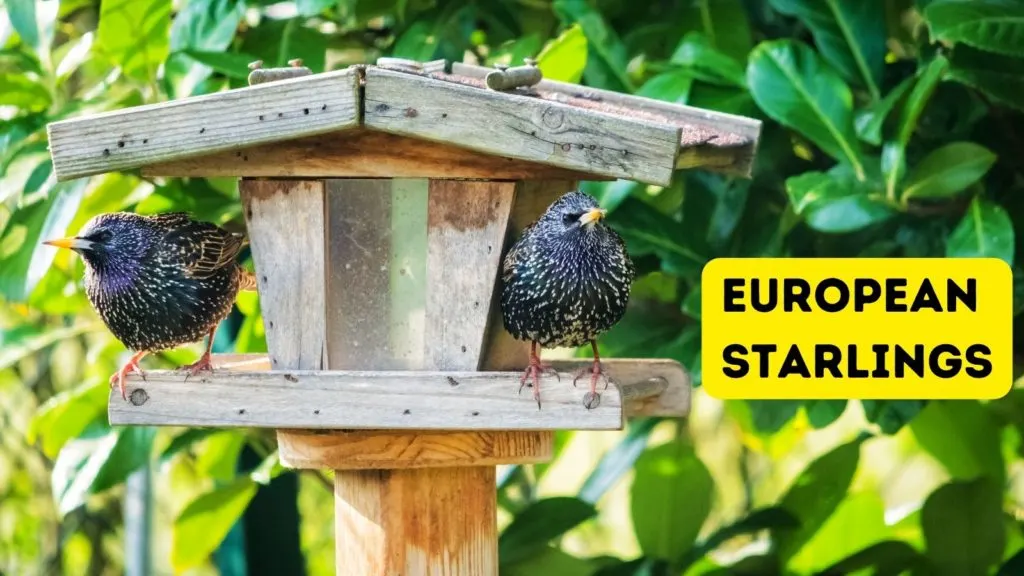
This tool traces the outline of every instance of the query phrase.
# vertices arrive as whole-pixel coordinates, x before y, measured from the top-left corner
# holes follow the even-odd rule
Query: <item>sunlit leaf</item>
[[[156,81],[158,68],[168,55],[171,19],[171,2],[164,0],[102,0],[95,48],[99,54],[114,64],[120,66],[125,75],[140,82],[149,83]]]
[[[847,400],[811,400],[804,403],[804,407],[807,414],[808,420],[814,428],[823,428],[833,423],[842,415],[846,408],[847,404]]]
[[[690,89],[695,79],[689,72],[681,70],[670,70],[654,76],[645,82],[637,92],[636,95],[674,103],[685,103],[688,97]]]
[[[1006,538],[1003,520],[1001,483],[990,478],[980,478],[969,481],[954,481],[939,488],[928,497],[921,512],[921,524],[927,546],[926,552],[938,576],[979,576],[988,575],[994,566],[1001,560]]]
[[[762,508],[752,511],[746,516],[717,530],[687,553],[681,565],[684,570],[688,567],[697,563],[699,558],[705,557],[709,553],[728,541],[739,536],[752,535],[765,530],[776,529],[794,529],[799,526],[797,519],[789,512],[782,508],[776,507]]]
[[[191,58],[209,67],[215,71],[223,74],[229,77],[241,79],[247,79],[249,72],[248,64],[258,59],[254,56],[231,52],[212,52],[193,50],[189,49],[182,52]]]
[[[852,178],[843,177],[833,173],[807,172],[786,180],[786,190],[795,213],[803,218],[812,229],[828,233],[842,233],[854,231],[886,221],[897,212],[877,195],[872,193],[871,187]]]
[[[886,96],[867,107],[856,112],[855,117],[855,128],[858,136],[864,141],[877,146],[882,143],[882,129],[885,122],[893,110],[914,83],[915,77],[909,76],[892,89]]]
[[[626,434],[614,447],[604,454],[585,481],[578,494],[580,499],[593,505],[628,472],[632,469],[634,464],[643,452],[647,445],[647,441],[658,420],[654,418],[644,418],[629,421]]]
[[[231,43],[245,10],[245,2],[241,0],[209,0],[203,1],[189,0],[174,18],[170,33],[170,49],[174,51],[189,50],[203,52],[223,52]]]
[[[870,573],[878,575],[885,574],[906,574],[915,567],[921,567],[923,558],[914,548],[905,542],[896,540],[888,540],[874,544],[854,553],[822,570],[819,574],[823,576],[834,574],[855,574],[871,567],[874,571]]]
[[[542,51],[537,57],[537,64],[546,79],[575,83],[580,81],[588,59],[587,40],[580,25],[572,25],[557,37],[546,44]],[[517,65],[517,61],[512,64]]]
[[[548,542],[596,515],[596,511],[593,506],[579,499],[570,497],[552,497],[537,501],[518,514],[502,533],[499,539],[499,559],[502,564],[512,564],[517,563],[544,550]]]
[[[109,394],[109,383],[105,382],[89,382],[54,395],[36,411],[27,434],[27,440],[33,444],[39,438],[44,453],[50,458],[56,458],[64,444],[80,435],[88,425],[105,416]]]
[[[10,105],[27,110],[38,111],[46,109],[51,104],[51,98],[48,89],[41,83],[33,80],[25,74],[2,73],[0,77],[0,105]]]
[[[241,476],[236,481],[203,494],[188,504],[174,521],[171,551],[171,562],[175,569],[179,571],[194,567],[204,562],[223,540],[233,526],[243,514],[257,491],[258,486],[249,476]]]
[[[630,508],[637,541],[646,556],[678,563],[693,545],[710,511],[714,494],[714,482],[707,468],[694,452],[692,447],[677,441],[661,445],[648,450],[637,460],[634,479],[630,491]]]
[[[991,413],[977,401],[931,401],[910,424],[910,429],[919,444],[942,464],[953,478],[966,480],[985,475],[1000,483],[1005,475],[1005,466],[1000,447],[1000,431]]]
[[[913,419],[928,402],[921,400],[861,400],[867,421],[877,424],[884,434],[894,434]]]
[[[934,0],[924,11],[924,16],[927,21],[933,37],[949,42],[962,42],[976,48],[1008,55],[1024,56],[1024,4],[1013,0]]]
[[[584,77],[589,85],[619,91],[634,92],[633,83],[626,74],[628,59],[627,50],[615,32],[607,23],[600,12],[585,0],[554,0],[553,8],[562,20],[568,24],[579,24],[588,42],[588,56],[584,73]]]
[[[44,330],[38,327],[26,327],[22,330],[0,332],[0,371],[7,369],[28,356],[46,348],[62,340],[73,337],[98,328],[98,324],[91,324],[83,322],[74,326]]]
[[[1001,259],[1011,265],[1013,261],[1015,246],[1015,233],[1011,219],[1003,207],[979,196],[974,198],[963,217],[947,239],[946,257],[993,257]]]
[[[593,562],[582,559],[569,554],[555,547],[549,547],[528,558],[514,564],[502,566],[501,574],[511,576],[593,576],[595,567]]]
[[[4,0],[11,24],[18,33],[24,43],[38,52],[40,45],[40,39],[39,30],[36,13],[36,0]]]
[[[949,196],[965,190],[969,186],[981,179],[996,161],[996,155],[983,146],[972,142],[953,142],[935,150],[919,162],[910,173],[904,182],[902,198],[939,198]]]
[[[877,492],[867,491],[848,495],[801,550],[792,559],[786,566],[799,573],[811,573],[816,569],[822,569],[886,538],[889,532],[884,519],[885,507],[881,497]]]
[[[89,496],[100,493],[124,482],[130,474],[148,461],[155,433],[155,428],[140,426],[112,428],[99,428],[64,444],[56,460],[52,474],[53,492],[60,514],[64,516],[84,504]]]

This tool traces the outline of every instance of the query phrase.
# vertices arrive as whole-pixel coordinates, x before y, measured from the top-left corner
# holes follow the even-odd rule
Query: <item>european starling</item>
[[[242,235],[231,233],[213,224],[194,220],[188,214],[179,212],[148,216],[131,213],[111,213],[98,215],[87,222],[78,236],[43,243],[70,249],[81,255],[85,264],[85,288],[89,300],[113,335],[135,354],[110,378],[111,386],[117,384],[126,400],[124,378],[133,371],[145,377],[137,362],[145,355],[209,338],[204,353],[197,362],[180,368],[194,375],[203,370],[212,370],[211,349],[217,326],[230,312],[238,290],[255,290],[255,277],[234,261],[245,242]]]
[[[593,350],[593,366],[577,372],[573,385],[586,371],[591,373],[590,392],[596,398],[596,384],[603,372],[595,339],[617,323],[625,313],[635,269],[620,236],[601,221],[606,213],[589,195],[572,190],[555,201],[537,221],[527,227],[503,260],[501,308],[505,327],[515,339],[531,341],[530,362],[522,377],[520,389],[532,377],[533,394],[539,406],[539,375],[552,369],[540,361],[537,347],[577,347],[589,342]]]

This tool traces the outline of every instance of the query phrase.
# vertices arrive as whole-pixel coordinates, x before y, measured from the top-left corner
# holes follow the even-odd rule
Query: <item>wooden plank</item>
[[[675,360],[657,359],[603,358],[602,362],[614,384],[621,392],[624,417],[631,418],[656,416],[667,417],[687,417],[690,411],[692,391],[692,379],[687,370]],[[216,369],[252,371],[270,370],[270,364],[266,354],[213,354],[213,361]],[[591,361],[585,358],[551,360],[551,364],[559,371],[568,374],[589,366]]]
[[[162,103],[141,106],[48,124],[49,143],[55,172],[59,181],[101,173],[138,168],[144,165],[193,157],[260,144],[340,130],[358,125],[360,112],[359,80],[355,70],[348,69],[296,78]]]
[[[425,354],[428,365],[438,369],[478,369],[494,298],[503,245],[516,187],[515,183],[485,182],[461,182],[446,180],[431,180],[429,189],[428,220],[425,343]]]
[[[371,68],[366,70],[364,125],[378,130],[449,143],[486,153],[552,165],[574,170],[662,185],[670,183],[680,139],[678,127],[618,116],[544,100],[486,90],[402,72]]]
[[[549,461],[552,455],[551,431],[519,431],[514,433],[425,431],[380,431],[369,435],[361,431],[335,431],[325,433],[309,430],[294,430],[279,443],[282,462],[290,468],[310,469],[361,470],[365,469],[410,470],[445,467],[487,467],[502,464],[529,464]]]
[[[373,470],[347,473],[346,483],[336,483],[336,533],[350,536],[337,541],[338,574],[355,575],[498,575],[497,556],[489,552],[497,538],[494,510],[495,471],[493,467],[478,466],[467,468],[440,468],[397,472]],[[393,547],[386,534],[401,534],[406,539],[403,546]]]
[[[653,120],[660,118],[680,128],[680,155],[676,167],[680,169],[700,168],[737,176],[750,177],[762,127],[760,120],[637,96],[545,79],[533,87],[544,98],[611,112],[617,107],[620,114],[642,114]],[[478,79],[484,78],[494,69],[465,63],[452,63],[452,75]],[[442,77],[435,73],[432,77]]]
[[[501,253],[502,259],[526,226],[536,221],[548,206],[564,193],[577,188],[577,182],[569,180],[548,180],[546,181],[524,182],[517,183],[513,205]],[[500,307],[500,298],[494,302],[491,311],[491,318],[487,338],[485,358],[482,369],[499,371],[524,370],[529,361],[529,343],[515,339],[504,327]]]
[[[113,400],[108,411],[111,424],[280,428],[291,429],[447,430],[614,430],[622,428],[622,410],[619,391],[613,386],[603,393],[599,407],[589,410],[582,404],[586,386],[572,387],[572,373],[561,374],[562,383],[544,388],[542,410],[528,393],[518,394],[520,372],[406,371],[248,371],[230,370],[185,380],[185,375],[175,371],[150,371],[144,380],[135,377],[128,382],[129,402]],[[650,371],[646,369],[642,380],[648,380]]]
[[[389,133],[356,129],[248,147],[240,150],[205,155],[142,167],[142,174],[153,177],[238,177],[365,178],[434,178],[500,180],[542,180],[546,179],[611,180],[608,176],[574,171],[544,164],[490,155],[438,142],[429,142]]]

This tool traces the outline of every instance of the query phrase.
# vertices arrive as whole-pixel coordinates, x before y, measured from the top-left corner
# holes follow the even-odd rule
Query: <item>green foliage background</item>
[[[296,0],[186,0],[5,0],[0,16],[0,476],[0,573],[120,574],[123,557],[120,499],[127,474],[145,464],[156,470],[155,571],[216,574],[210,556],[263,485],[280,473],[272,438],[254,433],[107,427],[105,413],[107,380],[125,351],[100,325],[81,291],[81,261],[39,246],[39,240],[75,231],[96,212],[188,210],[222,224],[239,225],[239,204],[233,180],[155,180],[121,172],[57,185],[48,156],[45,124],[59,119],[243,86],[252,59],[278,66],[297,56],[316,72],[374,60],[379,56],[517,63],[536,54],[547,77],[764,119],[765,124],[753,180],[731,179],[699,171],[677,174],[675,186],[660,189],[627,182],[587,183],[627,240],[641,271],[629,315],[600,343],[607,356],[655,356],[679,359],[700,379],[700,270],[716,256],[995,256],[1013,265],[1016,295],[1022,292],[1019,228],[1024,220],[1024,4],[1016,0],[476,0]],[[557,458],[551,465],[503,468],[499,476],[502,572],[515,575],[808,574],[1024,574],[1021,465],[1024,397],[1016,390],[995,402],[719,402],[696,390],[694,414],[688,421],[640,420],[621,433],[560,434]],[[320,477],[301,477],[302,544],[310,574],[333,574],[331,498]],[[245,294],[216,341],[217,351],[265,350],[257,300]],[[244,445],[266,458],[251,472],[237,472],[236,462]],[[169,366],[191,361],[198,349],[172,351],[151,361]]]

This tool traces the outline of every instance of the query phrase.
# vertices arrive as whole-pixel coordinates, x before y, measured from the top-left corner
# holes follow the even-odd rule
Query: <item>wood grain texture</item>
[[[479,466],[467,468],[434,468],[414,470],[371,470],[345,473],[345,481],[335,481],[336,533],[350,536],[337,541],[337,573],[348,575],[386,575],[390,576],[423,575],[498,575],[497,556],[491,552],[497,539],[494,467]],[[402,534],[403,546],[394,547],[388,534]]]
[[[308,430],[295,430],[278,442],[282,462],[290,468],[350,470],[373,469],[417,469],[421,468],[494,466],[500,464],[520,464],[546,462],[552,458],[551,432],[543,431],[522,431],[513,433],[424,431],[379,431],[373,434],[366,434],[361,431],[335,431],[324,433]]]
[[[760,120],[627,94],[545,79],[533,87],[542,98],[628,115],[638,114],[656,122],[658,118],[680,128],[680,156],[675,167],[681,169],[696,168],[750,178],[763,124]],[[469,78],[484,79],[493,69],[472,64],[452,63],[452,74]]]
[[[619,391],[613,386],[602,392],[600,406],[589,410],[582,404],[586,386],[572,387],[572,373],[561,374],[562,384],[548,386],[543,393],[544,406],[540,411],[529,393],[518,394],[520,374],[515,372],[309,371],[227,371],[185,379],[185,374],[174,371],[147,371],[146,380],[131,379],[126,388],[133,396],[128,402],[115,400],[110,403],[109,414],[111,424],[280,428],[289,429],[446,430],[616,430],[622,428],[622,408]],[[649,379],[649,370],[644,370],[643,380]]]
[[[52,123],[47,126],[54,171],[59,181],[101,173],[137,168],[144,165],[203,155],[354,127],[360,122],[359,79],[354,70],[346,69],[156,104],[141,106]]]
[[[608,176],[574,171],[544,164],[485,154],[439,142],[431,142],[389,133],[356,129],[248,147],[238,150],[211,154],[144,166],[141,173],[148,176],[187,177],[237,177],[368,178],[424,178],[514,180],[571,179],[586,180],[610,180]]]
[[[623,405],[623,413],[626,418],[634,418],[654,416],[673,417],[685,417],[689,415],[692,391],[692,379],[687,370],[675,360],[659,359],[603,358],[602,362],[615,386],[619,389]],[[268,356],[261,354],[213,354],[213,361],[216,369],[243,371],[260,371],[271,370]],[[550,361],[556,369],[566,374],[590,365],[590,360],[585,358]]]
[[[324,185],[321,181],[298,180],[241,180],[239,187],[253,257],[269,355],[273,367],[279,369],[318,369],[323,368],[326,345],[324,313],[326,304],[325,294]]]
[[[483,348],[496,288],[502,246],[515,193],[515,183],[485,182],[462,182],[446,180],[432,180],[429,185],[425,341],[425,356],[429,366],[438,369],[477,370],[483,355]]]
[[[364,125],[370,128],[435,141],[448,142],[481,152],[558,166],[568,169],[662,185],[670,183],[680,139],[678,127],[602,113],[559,103],[491,91],[406,73],[373,68],[366,70],[364,109]]]
[[[521,234],[524,228],[537,220],[550,204],[564,193],[577,188],[577,182],[570,180],[547,180],[541,181],[517,182],[513,204],[501,252],[502,259]],[[500,307],[500,299],[496,299],[492,307],[484,361],[481,369],[498,371],[523,370],[527,366],[529,358],[529,343],[515,339],[504,327]]]

